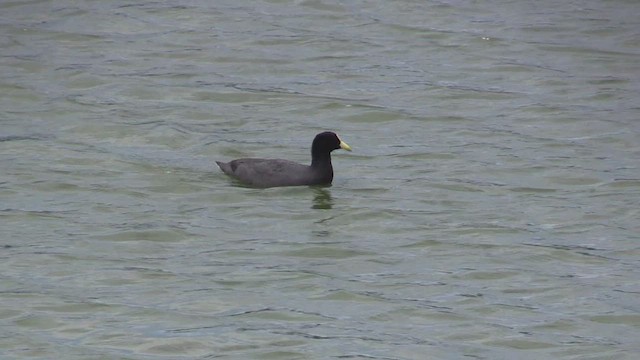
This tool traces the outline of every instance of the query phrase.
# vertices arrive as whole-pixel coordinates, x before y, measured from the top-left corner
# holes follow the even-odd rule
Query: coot
[[[351,147],[340,139],[334,132],[323,132],[316,135],[313,141],[311,149],[312,158],[311,165],[305,165],[282,159],[243,158],[231,161],[227,163],[215,161],[224,173],[235,178],[248,185],[262,188],[286,186],[319,185],[330,185],[333,179],[333,171],[330,154],[333,150],[340,149],[351,151]]]

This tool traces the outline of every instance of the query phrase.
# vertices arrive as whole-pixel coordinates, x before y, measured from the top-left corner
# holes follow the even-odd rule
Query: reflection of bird
[[[312,157],[311,165],[305,165],[287,160],[277,159],[244,158],[231,161],[227,163],[215,161],[224,173],[233,177],[248,185],[262,188],[284,186],[317,185],[326,185],[331,184],[333,177],[333,171],[330,154],[333,150],[340,149],[351,151],[351,147],[343,141],[333,132],[324,132],[319,134],[314,138],[311,149]]]
[[[314,190],[314,196],[312,208],[315,209],[331,209],[333,205],[333,200],[330,192],[326,188],[316,187]]]

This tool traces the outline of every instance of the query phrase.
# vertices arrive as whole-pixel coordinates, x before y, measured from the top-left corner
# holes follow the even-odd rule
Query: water
[[[525,2],[421,1],[269,1],[120,2],[24,1],[1,3],[0,114],[0,349],[1,359],[241,359],[362,358],[385,359],[635,359],[640,348],[639,170],[640,4],[634,1]],[[334,152],[335,181],[332,187],[253,189],[239,186],[219,172],[213,161],[250,156],[279,157],[308,163],[311,138],[320,130],[334,130],[354,148],[354,153]]]

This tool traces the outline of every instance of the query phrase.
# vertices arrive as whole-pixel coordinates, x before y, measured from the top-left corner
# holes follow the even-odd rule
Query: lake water
[[[638,1],[348,1],[314,0],[144,2],[2,1],[0,18],[0,358],[9,359],[636,359],[640,349],[640,5]],[[255,189],[239,186],[219,171],[214,161],[245,157],[279,157],[307,163],[312,136],[323,130],[335,130],[355,151],[334,151],[334,186]]]

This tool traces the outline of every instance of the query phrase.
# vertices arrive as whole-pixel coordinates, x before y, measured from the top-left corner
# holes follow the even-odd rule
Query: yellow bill
[[[340,148],[348,151],[352,151],[352,149],[348,144],[341,140],[340,141],[340,145],[339,143]]]

